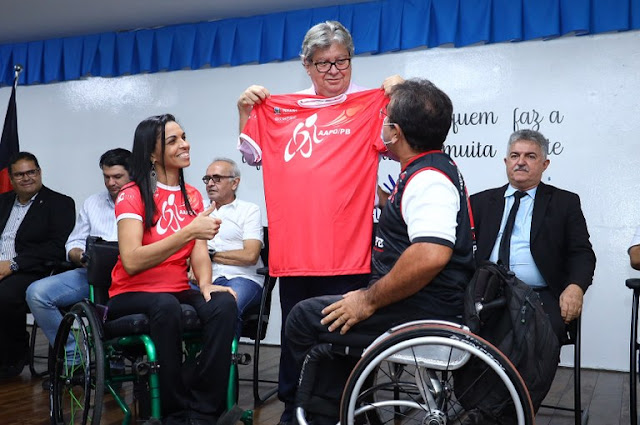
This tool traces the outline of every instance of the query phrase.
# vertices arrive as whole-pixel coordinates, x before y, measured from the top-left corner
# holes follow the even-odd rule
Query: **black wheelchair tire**
[[[104,364],[105,360],[103,346],[100,335],[100,326],[92,305],[84,301],[74,305],[70,311],[64,315],[56,336],[53,352],[55,356],[52,360],[50,402],[51,415],[52,423],[58,425],[85,424],[99,425],[101,417],[104,392],[105,370]],[[80,364],[69,367],[67,362],[66,343],[69,334],[76,339],[76,350],[73,355],[79,360]]]

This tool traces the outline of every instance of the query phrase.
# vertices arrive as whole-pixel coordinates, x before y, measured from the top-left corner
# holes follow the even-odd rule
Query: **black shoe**
[[[51,383],[52,383],[49,377],[46,377],[46,378],[42,380],[41,385],[43,391],[50,391]]]
[[[215,416],[202,414],[198,412],[193,411],[189,411],[187,421],[186,420],[187,425],[217,425],[217,419]],[[235,424],[236,420],[230,423]],[[239,420],[239,415],[238,418]]]
[[[295,411],[294,403],[285,402],[285,408],[281,415],[280,419],[277,425],[292,425],[294,421]]]
[[[0,379],[8,379],[13,378],[21,374],[26,364],[26,359],[22,358],[16,362],[18,363],[5,365],[0,368]]]
[[[187,422],[187,425],[216,425],[216,421],[212,418],[208,419],[202,418],[189,418]]]
[[[488,415],[487,415],[479,409],[471,409],[465,413],[461,422],[460,421],[461,425],[495,425],[499,423]]]
[[[185,412],[176,412],[170,415],[169,415],[162,420],[162,425],[187,425],[187,420]]]

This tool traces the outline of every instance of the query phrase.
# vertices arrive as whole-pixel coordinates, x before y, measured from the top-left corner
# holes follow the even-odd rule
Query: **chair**
[[[630,386],[630,423],[634,425],[638,424],[637,411],[638,359],[638,352],[640,349],[640,343],[638,340],[638,309],[640,294],[640,279],[636,278],[626,279],[626,286],[633,290],[631,323],[630,342],[630,374],[629,378]]]
[[[49,342],[47,340],[48,354],[46,355],[36,353],[36,345],[37,335],[39,327],[32,314],[28,312],[27,319],[27,326],[31,326],[31,329],[29,341],[29,362],[28,366],[32,377],[45,377],[48,373],[48,368],[46,368],[42,371],[38,371],[36,365],[36,360],[44,360],[47,364],[51,350]]]
[[[49,343],[47,340],[47,355],[36,354],[36,346],[37,332],[39,327],[32,314],[29,312],[27,320],[27,325],[31,327],[29,342],[29,369],[32,377],[43,377],[49,374],[48,368],[42,371],[38,371],[36,368],[36,359],[45,360],[47,364],[51,352],[51,348]],[[62,262],[46,262],[44,266],[51,269],[50,275],[58,274],[74,268],[76,267],[69,262],[66,261]],[[29,324],[29,320],[31,320],[31,324]]]
[[[574,378],[574,406],[572,407],[547,405],[543,404],[539,407],[564,411],[573,412],[574,416],[575,425],[586,425],[588,422],[588,407],[582,410],[581,399],[581,317],[578,317],[567,326],[567,333],[568,339],[564,342],[563,346],[568,345],[574,345],[574,364],[573,368]]]
[[[253,370],[251,378],[240,378],[239,381],[251,381],[252,385],[254,401],[254,407],[258,407],[277,392],[277,385],[278,381],[270,380],[260,379],[260,375],[259,366],[261,341],[266,337],[266,334],[270,311],[272,292],[275,286],[276,278],[271,277],[267,266],[262,268],[258,269],[258,273],[265,276],[262,295],[260,304],[252,307],[243,313],[243,321],[242,336],[253,340]],[[265,265],[268,265],[269,244],[268,237],[268,227],[263,227],[264,245],[260,255]],[[276,384],[274,388],[269,389],[264,395],[260,394],[259,387],[259,383]]]
[[[111,271],[118,258],[118,243],[87,240],[87,251],[89,258],[87,275],[90,286],[90,299],[75,304],[63,318],[57,334],[50,366],[52,384],[50,394],[51,415],[52,423],[100,424],[102,402],[105,390],[111,394],[124,414],[123,424],[129,424],[132,412],[118,390],[122,382],[134,382],[134,396],[141,413],[138,417],[149,418],[146,424],[159,424],[161,409],[159,391],[158,365],[155,347],[149,335],[149,320],[145,314],[135,314],[106,321],[106,303],[108,299],[108,289],[111,283]],[[200,322],[194,307],[182,304],[183,338],[186,361],[193,360],[199,350],[199,334]],[[230,379],[228,392],[227,409],[248,425],[252,424],[252,411],[243,412],[235,407],[235,399],[231,399],[234,382]],[[64,345],[70,335],[76,342],[73,358],[69,358]],[[113,374],[111,362],[125,359],[125,368],[121,374]],[[228,423],[235,423],[235,417]]]

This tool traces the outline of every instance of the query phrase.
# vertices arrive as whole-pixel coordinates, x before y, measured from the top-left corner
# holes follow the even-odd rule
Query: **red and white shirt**
[[[120,258],[118,260],[112,272],[112,283],[108,293],[110,297],[127,292],[177,292],[189,289],[187,273],[187,261],[196,242],[192,241],[183,246],[175,253],[158,265],[132,276],[125,271]],[[189,215],[179,186],[168,186],[158,182],[153,198],[157,208],[157,215],[153,218],[156,222],[152,228],[143,232],[142,245],[147,245],[161,240],[180,230],[193,221],[195,215]],[[138,185],[132,184],[123,188],[117,198],[115,206],[116,223],[124,219],[134,219],[144,222],[144,207]],[[191,207],[196,214],[203,211],[203,203],[201,193],[190,185],[185,185]]]
[[[370,251],[372,228],[371,208],[373,204],[379,153],[386,150],[380,136],[382,121],[379,112],[389,101],[381,88],[327,98],[303,94],[273,95],[254,108],[240,137],[239,145],[249,144],[255,154],[255,160],[262,163],[270,242],[269,272],[274,276],[326,276],[368,273],[370,269]]]

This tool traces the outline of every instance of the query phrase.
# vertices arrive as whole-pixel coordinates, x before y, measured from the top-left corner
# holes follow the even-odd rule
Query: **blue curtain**
[[[20,78],[19,84],[34,84],[73,80],[88,76],[113,77],[123,75],[290,60],[298,56],[302,37],[313,24],[326,20],[339,20],[352,32],[357,54],[368,53],[373,54],[447,44],[459,47],[475,44],[552,38],[571,33],[578,35],[640,29],[640,0],[383,0],[355,4],[284,12],[246,18],[231,19],[117,33],[106,33],[41,41],[0,45],[0,85],[12,85],[14,64],[22,64],[25,69]]]

